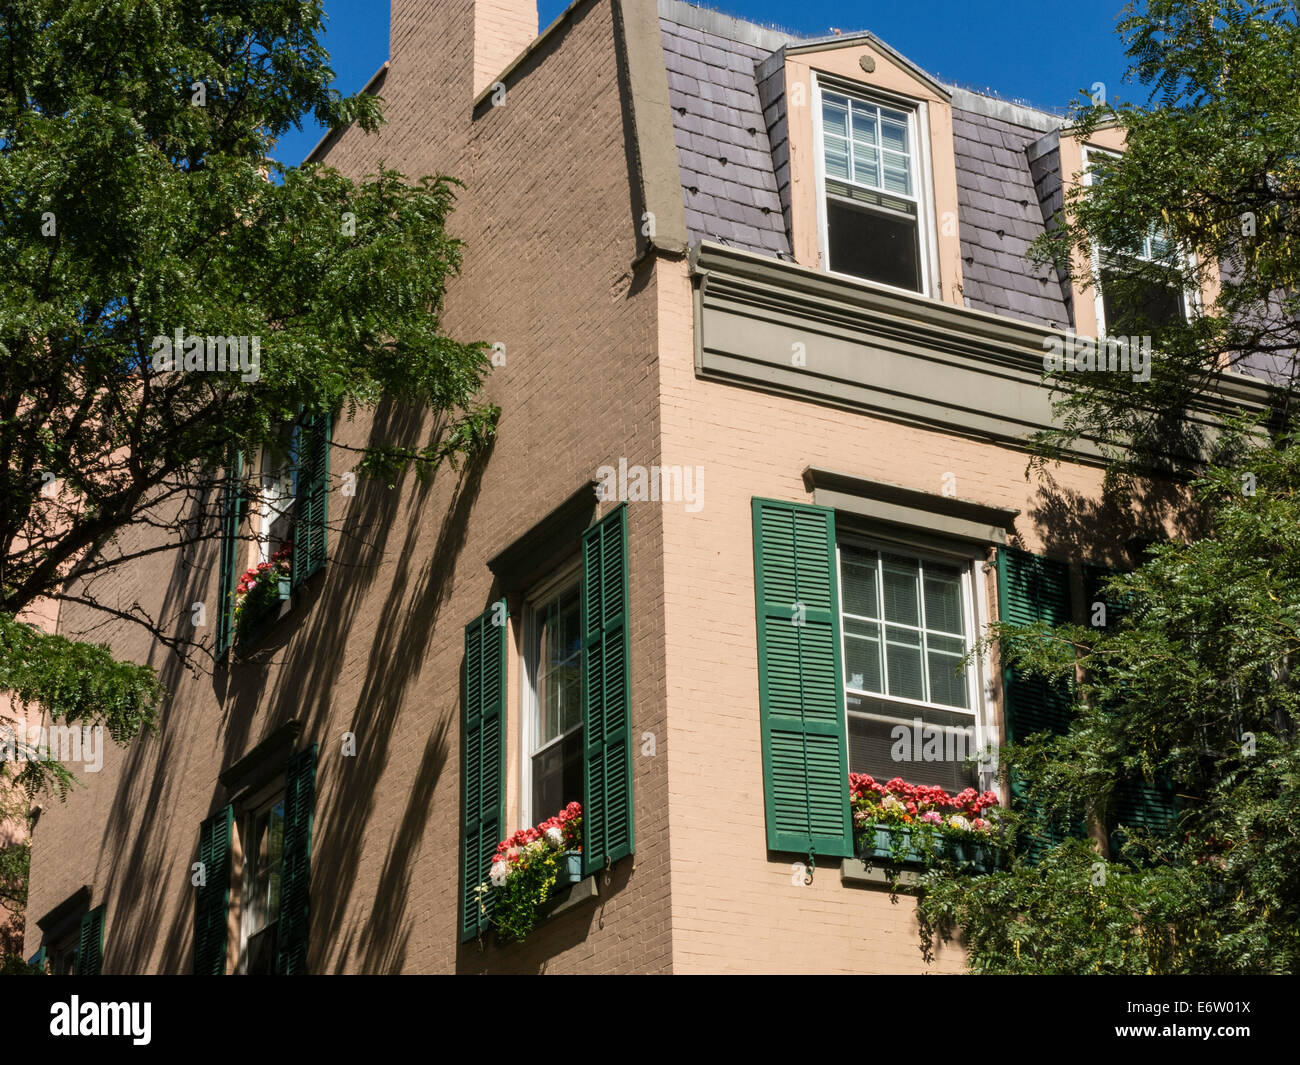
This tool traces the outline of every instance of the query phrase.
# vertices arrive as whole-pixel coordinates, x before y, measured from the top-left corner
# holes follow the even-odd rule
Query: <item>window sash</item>
[[[891,107],[834,89],[822,89],[817,117],[822,133],[821,164],[826,181],[839,181],[917,203],[919,199],[918,162],[915,110]],[[829,127],[825,117],[828,108],[843,108],[848,124],[847,135]],[[873,137],[869,140],[858,137],[855,117],[859,114],[872,117]],[[903,129],[903,149],[887,145],[883,134],[887,125]],[[905,188],[891,187],[886,183],[885,176],[891,162],[895,173],[901,173],[906,183]],[[833,149],[836,156],[843,156],[846,165],[843,172],[833,172],[831,162]]]
[[[541,688],[541,629],[547,608],[569,595],[578,596],[580,563],[575,560],[538,588],[525,602],[524,617],[524,638],[521,675],[521,713],[520,814],[521,825],[532,825],[540,818],[557,812],[533,810],[534,774],[534,760],[581,730],[585,724],[582,714],[580,689],[578,697],[579,721],[542,743],[538,739],[542,734],[543,694]],[[579,648],[577,662],[582,662]]]
[[[975,690],[975,671],[973,663],[968,663],[962,670],[965,705],[957,706],[928,699],[931,692],[930,637],[962,640],[962,656],[969,654],[972,644],[971,625],[972,591],[968,565],[900,551],[892,547],[841,540],[837,547],[837,579],[839,583],[841,649],[845,671],[843,682],[847,713],[855,713],[847,707],[850,694],[897,703],[900,707],[929,708],[978,716],[978,696]],[[959,613],[963,626],[961,634],[926,627],[925,564],[958,570]],[[923,698],[917,699],[889,692],[888,631],[891,627],[917,634],[919,645],[907,645],[908,649],[919,652]],[[918,625],[893,621],[885,617],[884,579],[885,556],[916,563],[915,587],[917,591]],[[868,639],[848,632],[847,619],[876,626],[875,640],[882,691],[852,685],[848,670],[850,639]],[[843,579],[846,552],[872,558],[874,604],[879,616],[874,618],[846,611]],[[950,655],[945,649],[935,648],[934,654]]]

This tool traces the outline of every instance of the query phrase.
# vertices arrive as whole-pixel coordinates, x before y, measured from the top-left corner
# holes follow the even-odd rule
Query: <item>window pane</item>
[[[841,558],[841,580],[843,592],[843,610],[848,613],[873,618],[879,618],[876,570],[877,562],[874,554],[867,554],[844,549]]]
[[[905,154],[909,152],[907,115],[881,108],[881,141],[883,146]]]
[[[927,634],[928,681],[930,692],[929,701],[945,705],[965,708],[969,706],[965,667],[963,663],[963,640]]]
[[[881,185],[878,152],[874,147],[865,147],[855,142],[853,152],[853,180],[858,183],[878,189]]]
[[[828,196],[827,201],[828,235],[830,268],[835,271],[919,292],[921,284],[917,220],[875,211]]]
[[[917,632],[886,625],[886,665],[888,681],[888,694],[903,698],[921,700],[925,698],[920,636]]]
[[[848,102],[846,98],[830,94],[823,94],[822,117],[824,134],[835,134],[846,139],[849,135],[849,113]]]
[[[884,616],[886,621],[898,622],[919,627],[920,621],[918,591],[918,567],[916,562],[887,555],[883,559],[883,578]]]
[[[1183,294],[1176,283],[1165,284],[1131,279],[1114,267],[1103,267],[1101,273],[1101,291],[1106,333],[1111,336],[1143,335],[1154,329],[1181,323],[1185,320],[1185,304]]]
[[[869,774],[881,783],[898,776],[911,783],[942,787],[953,795],[966,787],[978,787],[977,770],[966,761],[976,754],[972,716],[935,710],[892,707],[877,700],[850,696],[848,702],[848,751],[850,772]]]
[[[529,820],[534,824],[557,813],[573,801],[582,802],[583,729],[579,728],[559,742],[533,757],[532,765],[532,806]]]
[[[546,744],[581,722],[579,604],[577,588],[572,588],[538,610],[539,622],[536,649],[536,681],[538,701],[534,750]]]
[[[873,692],[881,692],[879,624],[846,618],[844,622],[845,633],[844,650],[846,687]]]
[[[825,147],[825,164],[827,176],[844,180],[850,180],[849,159],[847,142],[842,138],[827,135],[824,139]]]
[[[879,144],[879,133],[876,107],[862,104],[857,101],[853,101],[852,108],[852,134],[855,142],[865,145],[875,146]]]
[[[961,583],[958,571],[927,563],[925,569],[925,604],[926,624],[927,630],[957,634],[965,634],[961,606]]]
[[[883,155],[883,176],[882,187],[885,191],[902,195],[912,195],[912,187],[908,157],[886,152]]]

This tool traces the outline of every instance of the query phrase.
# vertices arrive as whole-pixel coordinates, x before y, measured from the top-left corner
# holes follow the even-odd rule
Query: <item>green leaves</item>
[[[1014,769],[1043,818],[1093,815],[1101,823],[1116,825],[1120,780],[1172,782],[1182,809],[1173,835],[1123,823],[1123,849],[1107,854],[1087,840],[1066,841],[1033,866],[1015,860],[1007,870],[976,881],[936,875],[922,904],[929,938],[962,928],[972,947],[972,968],[980,972],[1292,973],[1300,967],[1300,677],[1293,676],[1300,639],[1300,436],[1288,435],[1273,443],[1246,434],[1230,440],[1235,465],[1211,468],[1194,487],[1208,518],[1204,537],[1193,542],[1158,544],[1134,573],[1110,579],[1105,595],[1127,606],[1119,622],[1104,631],[1081,626],[997,626],[1002,652],[1018,670],[1073,679],[1074,713],[1067,735],[1034,737],[1003,752],[1002,765]],[[1025,815],[1010,815],[1012,835],[1034,832]]]

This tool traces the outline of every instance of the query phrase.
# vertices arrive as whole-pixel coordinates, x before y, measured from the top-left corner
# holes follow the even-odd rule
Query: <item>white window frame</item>
[[[960,570],[963,623],[967,631],[962,634],[967,655],[974,648],[989,619],[986,584],[979,579],[983,559],[970,553],[916,547],[865,534],[846,532],[836,536],[836,574],[839,614],[837,619],[842,663],[846,661],[842,567],[843,548],[886,553],[920,561],[923,567],[926,561]],[[1000,745],[990,710],[993,705],[992,679],[989,673],[986,654],[978,654],[965,666],[969,707],[965,708],[849,688],[846,678],[841,679],[844,695],[843,713],[846,740],[850,718],[849,701],[850,693],[906,708],[970,715],[972,721],[976,751],[983,751],[991,741],[996,752]],[[1000,792],[995,762],[979,770],[980,789]],[[881,599],[882,680],[887,688],[887,669],[884,659],[885,624]],[[922,600],[919,606],[924,629],[923,584],[919,589]],[[878,568],[878,593],[883,576]],[[928,661],[923,661],[923,667],[928,670]]]
[[[825,273],[908,295],[938,298],[935,290],[938,273],[938,244],[935,217],[928,109],[926,102],[867,87],[848,89],[838,78],[827,84],[826,91],[904,112],[908,115],[908,134],[915,146],[913,155],[918,234],[918,254],[921,277],[921,290],[905,288],[833,270],[830,265],[825,162],[822,113],[822,81],[815,70],[812,74],[812,95],[819,262]]]
[[[581,590],[581,559],[575,559],[563,567],[530,593],[524,602],[520,662],[520,796],[519,800],[520,828],[531,827],[542,817],[548,817],[558,811],[542,813],[532,810],[532,762],[534,757],[548,747],[560,742],[585,725],[585,714],[579,724],[551,740],[543,747],[534,749],[534,740],[538,730],[539,701],[536,681],[538,664],[533,653],[538,632],[540,610],[545,604],[572,589]]]
[[[252,916],[252,880],[257,856],[253,853],[255,826],[258,818],[272,808],[278,801],[286,801],[285,784],[282,778],[271,782],[258,791],[254,797],[244,805],[237,823],[243,858],[243,866],[239,884],[240,900],[240,919],[237,972],[241,975],[246,975],[249,958],[248,945],[250,939],[256,932],[251,928]]]
[[[1098,338],[1108,336],[1103,299],[1101,273],[1101,247],[1095,241],[1091,248],[1090,260],[1093,282],[1093,297]],[[1083,184],[1090,189],[1094,184],[1090,156],[1103,155],[1120,159],[1122,153],[1092,145],[1085,144],[1082,148]],[[1201,293],[1192,287],[1183,290],[1184,307],[1183,312],[1184,321],[1188,322],[1201,312]],[[1185,253],[1180,246],[1177,250],[1181,266],[1194,268],[1196,261],[1194,254]],[[1143,261],[1159,261],[1137,255]]]

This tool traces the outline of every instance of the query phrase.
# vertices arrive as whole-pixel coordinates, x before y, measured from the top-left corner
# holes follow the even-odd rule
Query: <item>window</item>
[[[1153,225],[1135,246],[1123,249],[1098,248],[1094,251],[1093,265],[1098,336],[1144,335],[1153,329],[1183,322],[1188,317],[1190,301],[1181,284],[1180,269],[1183,264],[1179,250],[1160,227]],[[1089,163],[1100,155],[1116,157],[1116,153],[1089,148],[1084,151],[1085,182],[1091,186],[1103,180],[1103,175]],[[1158,268],[1139,277],[1132,276],[1137,264],[1151,264]]]
[[[314,815],[316,744],[291,753],[299,723],[290,722],[220,775],[221,783],[238,797],[200,824],[197,856],[204,874],[196,883],[194,923],[194,972],[201,975],[248,974],[297,975],[307,973],[310,869]]]
[[[977,770],[966,760],[976,755],[975,729],[978,692],[974,671],[963,659],[972,646],[971,589],[967,567],[842,541],[838,551],[849,770],[886,780],[899,775],[910,783],[936,785],[951,791],[979,785]]]
[[[279,915],[284,833],[285,800],[282,788],[247,815],[241,835],[245,842],[244,859],[244,880],[242,888],[240,971],[249,974],[271,974],[274,969],[276,949],[276,932]]]
[[[266,562],[287,547],[291,550],[293,521],[293,507],[297,494],[299,468],[298,459],[298,446],[301,436],[301,427],[297,422],[282,428],[277,445],[263,447],[260,466],[260,504],[258,546],[258,563]]]
[[[818,83],[816,111],[824,259],[830,270],[913,291],[927,292],[927,237],[924,233],[924,215],[920,118],[917,108],[872,99],[825,86]]]
[[[222,656],[232,645],[252,643],[275,621],[292,592],[325,566],[328,513],[328,474],[331,422],[327,415],[304,415],[282,426],[276,440],[261,448],[254,467],[258,478],[251,501],[245,483],[243,455],[236,453],[229,464],[229,479],[222,492],[222,530],[219,583],[221,599],[216,652]],[[257,548],[255,557],[245,550],[239,534],[250,502],[255,516],[252,522]],[[265,564],[271,569],[256,571]]]
[[[588,876],[634,853],[630,643],[629,628],[627,503],[621,503],[597,522],[572,530],[578,542],[557,551],[559,560],[579,546],[582,560],[562,569],[524,601],[519,627],[509,623],[505,599],[493,603],[466,625],[461,738],[460,941],[470,941],[491,927],[493,892],[485,887],[496,846],[515,829],[531,827],[576,801],[582,804],[582,873]],[[522,656],[519,732],[521,777],[517,810],[507,819],[506,800],[508,643]],[[545,521],[525,536],[532,543],[544,532],[550,545],[556,543],[555,525]]]
[[[522,821],[530,825],[563,809],[571,801],[582,802],[583,728],[581,688],[581,643],[579,590],[575,571],[532,600],[528,612],[525,675],[528,679],[525,778],[528,805]]]

